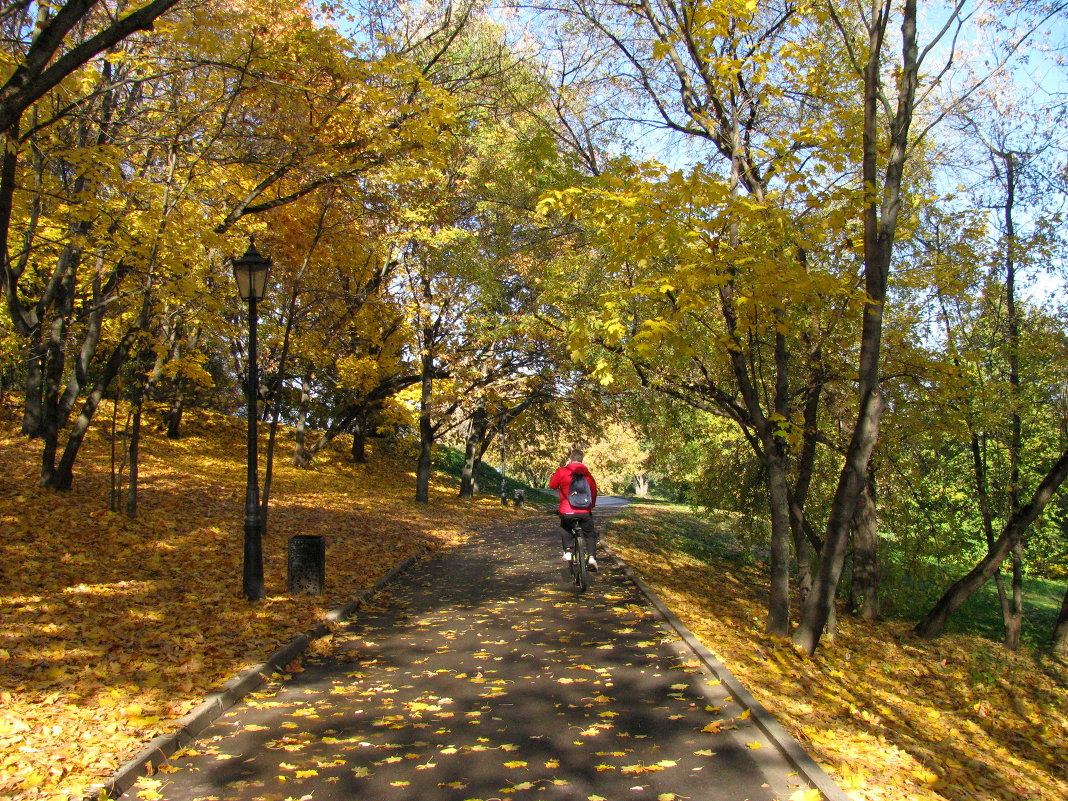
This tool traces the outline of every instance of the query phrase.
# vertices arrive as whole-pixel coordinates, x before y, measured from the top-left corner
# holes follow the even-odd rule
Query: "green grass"
[[[685,553],[703,561],[724,560],[745,563],[751,561],[745,544],[732,532],[731,515],[724,513],[717,514],[711,518],[696,518],[689,506],[663,501],[641,499],[638,503],[642,506],[655,506],[657,510],[655,529],[650,531],[658,545],[666,549]],[[618,519],[620,524],[633,525],[642,522],[639,512],[640,506],[632,506],[625,510]]]
[[[464,453],[452,448],[440,447],[435,449],[433,463],[435,470],[452,477],[458,482],[461,478],[465,459]],[[516,478],[505,476],[505,495],[511,499],[515,490],[520,489],[525,492],[527,502],[536,504],[549,502],[557,498],[556,493],[539,488],[533,488]],[[480,468],[478,476],[481,495],[499,496],[501,489],[501,477],[499,472],[492,467],[483,463]]]
[[[686,505],[652,502],[658,509],[654,534],[657,543],[665,548],[688,554],[703,561],[727,560],[742,563],[753,562],[753,552],[743,531],[747,528],[737,515],[716,511],[698,519]],[[890,569],[881,588],[886,616],[909,621],[919,621],[950,585],[967,567],[940,565],[917,569],[914,564],[906,568],[883,564]],[[1064,583],[1026,574],[1024,580],[1024,615],[1022,638],[1029,646],[1047,648],[1065,592]],[[1002,641],[1004,630],[1000,603],[995,583],[990,581],[951,616],[946,629],[951,632],[976,634],[997,642]],[[637,507],[631,507],[621,516],[632,524],[638,520]],[[848,591],[848,575],[840,586],[843,593]],[[1010,589],[1010,577],[1005,575],[1006,588]]]

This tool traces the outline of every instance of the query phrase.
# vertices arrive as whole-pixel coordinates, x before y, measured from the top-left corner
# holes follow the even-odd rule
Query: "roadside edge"
[[[397,564],[369,588],[359,593],[348,603],[325,614],[321,622],[278,649],[263,662],[239,673],[227,681],[216,691],[208,694],[198,706],[178,720],[176,730],[155,737],[135,756],[123,764],[107,782],[92,786],[84,797],[86,801],[98,801],[101,797],[116,798],[127,792],[141,776],[150,776],[168,759],[195,739],[225,712],[276,674],[284,674],[286,666],[302,654],[316,640],[329,634],[333,626],[353,616],[363,604],[431,550],[424,547],[421,551]]]
[[[750,711],[751,718],[806,782],[821,793],[826,801],[853,801],[782,726],[760,702],[756,699],[688,628],[622,558],[602,542],[601,546],[619,566],[661,616],[678,634],[689,650],[710,669],[742,707]]]

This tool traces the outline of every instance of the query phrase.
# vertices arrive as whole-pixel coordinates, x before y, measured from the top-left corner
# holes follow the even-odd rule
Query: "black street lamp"
[[[258,601],[264,596],[262,544],[262,526],[259,499],[258,476],[257,429],[258,368],[257,361],[257,303],[264,297],[269,269],[271,262],[256,250],[254,240],[250,238],[249,248],[241,258],[231,260],[241,299],[248,303],[249,335],[247,394],[248,439],[247,444],[247,477],[243,561],[243,591],[248,601]]]

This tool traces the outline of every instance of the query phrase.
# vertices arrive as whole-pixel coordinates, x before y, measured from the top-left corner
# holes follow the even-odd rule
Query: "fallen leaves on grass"
[[[795,737],[799,739],[855,801],[971,801],[987,799],[1063,801],[1068,795],[1068,670],[1063,662],[1039,654],[1007,652],[995,643],[974,636],[948,635],[931,642],[914,637],[905,622],[866,623],[842,616],[834,643],[825,643],[811,660],[763,632],[763,603],[767,595],[765,575],[730,560],[701,561],[673,550],[659,532],[700,528],[703,523],[676,510],[641,505],[629,508],[608,532],[613,547]],[[996,677],[975,669],[981,656],[984,666],[993,659],[1004,663]],[[790,801],[817,797],[813,791],[799,791]],[[703,730],[713,732],[725,724],[716,720]]]
[[[224,680],[264,659],[409,556],[457,543],[467,528],[516,514],[489,500],[461,504],[450,487],[435,486],[428,506],[413,504],[414,484],[396,480],[408,474],[408,466],[378,454],[369,465],[352,465],[340,451],[325,452],[311,471],[289,467],[284,437],[277,453],[270,513],[264,544],[267,598],[253,605],[240,595],[244,485],[244,421],[219,415],[189,413],[182,440],[173,441],[151,431],[143,438],[138,519],[107,512],[109,436],[93,428],[79,457],[73,491],[58,493],[36,488],[40,446],[21,437],[12,418],[0,420],[0,600],[4,620],[0,640],[0,796],[27,799],[83,794],[89,786],[101,783],[154,736],[169,729]],[[327,591],[319,598],[286,595],[286,541],[293,534],[324,534],[327,539]]]

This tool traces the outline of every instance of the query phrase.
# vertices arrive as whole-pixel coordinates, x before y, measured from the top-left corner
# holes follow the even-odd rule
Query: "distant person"
[[[559,510],[561,527],[565,532],[561,537],[563,549],[563,558],[567,561],[571,560],[571,524],[576,523],[580,526],[587,544],[588,562],[590,570],[597,570],[598,566],[594,557],[598,536],[592,517],[592,510],[596,507],[597,493],[596,481],[583,462],[584,453],[580,450],[574,448],[569,454],[567,463],[555,472],[549,482],[549,488],[558,490],[560,498]]]

